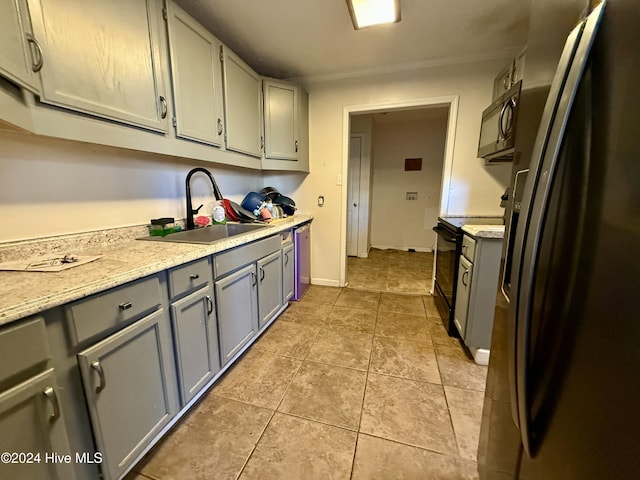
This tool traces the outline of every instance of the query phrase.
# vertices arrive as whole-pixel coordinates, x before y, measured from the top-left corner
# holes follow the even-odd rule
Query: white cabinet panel
[[[43,48],[44,64],[41,71],[43,102],[139,126],[166,131],[167,106],[161,66],[162,58],[159,46],[159,35],[163,26],[159,3],[152,0],[143,1],[117,0],[102,1],[96,0],[28,0],[34,31]]]
[[[209,32],[185,12],[171,2],[168,11],[169,38],[171,53],[171,71],[175,105],[176,127],[177,136],[217,146],[222,145],[224,130],[222,88],[221,43]]]

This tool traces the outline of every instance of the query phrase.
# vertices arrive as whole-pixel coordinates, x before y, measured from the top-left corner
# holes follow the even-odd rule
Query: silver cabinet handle
[[[285,253],[285,261],[284,265],[287,266],[289,261],[289,258],[288,253]]]
[[[249,272],[251,273],[252,281],[252,287],[255,287],[257,284],[257,280],[255,272]]]
[[[53,387],[49,386],[44,389],[42,393],[49,402],[51,404],[53,412],[49,417],[49,422],[52,423],[57,420],[60,416],[60,409],[58,400],[57,395]]]
[[[295,140],[295,151],[297,154],[298,150],[298,140]]]
[[[161,110],[161,118],[164,119],[166,118],[168,110],[167,106],[167,102],[164,96],[160,96],[159,99],[160,100],[162,109]]]
[[[463,272],[462,281],[463,285],[468,286],[467,280],[466,282],[465,280],[465,275],[468,280],[468,278],[469,270],[465,270],[464,274]]]
[[[91,363],[91,368],[95,370],[98,374],[100,380],[100,384],[96,387],[95,392],[95,393],[99,393],[104,389],[106,385],[106,381],[104,371],[99,361],[95,361]]]
[[[260,149],[261,151],[264,147],[264,137],[262,136],[260,136]]]
[[[208,309],[207,314],[210,315],[213,313],[214,306],[212,298],[208,295],[204,298],[206,298],[209,308]]]
[[[222,135],[223,131],[223,128],[222,121],[219,117],[217,120],[217,133],[218,135]]]
[[[199,279],[199,274],[192,274],[189,276],[190,280],[195,280]]]
[[[132,303],[130,302],[126,302],[119,305],[119,309],[123,311],[132,308]]]
[[[34,36],[28,33],[27,32],[26,37],[28,43],[35,48],[35,60],[33,57],[33,49],[31,48],[29,49],[32,57],[32,72],[38,72],[42,69],[43,65],[43,55],[41,46]]]
[[[260,273],[260,282],[262,282],[264,280],[265,276],[265,272],[263,267],[259,267]]]

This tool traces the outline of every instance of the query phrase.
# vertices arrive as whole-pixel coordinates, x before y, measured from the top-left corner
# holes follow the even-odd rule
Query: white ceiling
[[[260,74],[285,79],[298,78],[313,81],[415,68],[426,66],[494,58],[504,58],[523,47],[526,41],[530,0],[401,0],[401,19],[399,23],[354,31],[345,0],[175,0],[179,5],[196,18]]]

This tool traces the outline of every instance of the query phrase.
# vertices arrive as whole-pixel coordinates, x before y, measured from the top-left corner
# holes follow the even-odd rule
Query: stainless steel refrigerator
[[[600,3],[566,0],[533,0],[508,211],[501,288],[497,300],[478,454],[480,479],[640,479],[640,5],[637,0],[610,0]]]

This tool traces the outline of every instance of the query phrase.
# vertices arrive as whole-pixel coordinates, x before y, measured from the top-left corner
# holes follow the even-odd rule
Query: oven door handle
[[[455,243],[457,242],[457,239],[454,237],[449,236],[449,237],[444,236],[444,234],[449,233],[451,233],[447,230],[439,226],[434,226],[433,229],[437,234],[442,236],[444,241]]]

